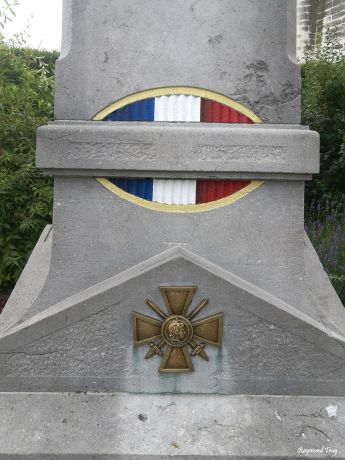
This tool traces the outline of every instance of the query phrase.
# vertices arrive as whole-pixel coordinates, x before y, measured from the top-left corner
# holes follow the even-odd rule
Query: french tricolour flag
[[[227,106],[214,101],[195,96],[179,94],[150,98],[135,102],[116,110],[105,117],[103,121],[129,121],[194,122],[225,123],[254,123],[247,116]],[[185,205],[207,203],[229,196],[247,186],[251,181],[215,180],[162,179],[147,178],[143,179],[132,178],[128,179],[118,178],[108,178],[112,183],[127,192],[144,199],[160,203]]]

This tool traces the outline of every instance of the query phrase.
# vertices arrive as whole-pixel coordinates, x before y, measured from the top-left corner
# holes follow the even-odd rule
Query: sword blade
[[[189,315],[188,318],[190,321],[206,306],[209,300],[210,299],[203,299],[192,311]]]
[[[149,299],[147,299],[146,302],[147,305],[159,316],[163,319],[166,319],[167,315],[152,301]]]

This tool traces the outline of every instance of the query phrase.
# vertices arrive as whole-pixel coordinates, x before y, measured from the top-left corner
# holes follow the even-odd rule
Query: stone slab
[[[85,175],[95,175],[95,170],[106,175],[123,175],[134,177],[145,174],[154,176],[158,173],[182,173],[184,177],[213,176],[222,177],[223,172],[228,176],[233,173],[250,173],[258,178],[269,173],[276,174],[279,179],[281,174],[290,174],[306,176],[319,172],[319,135],[315,132],[297,126],[281,127],[266,125],[240,125],[189,123],[87,122],[73,124],[50,124],[38,129],[37,138],[36,166],[53,174],[74,175],[76,171]]]
[[[278,460],[306,458],[313,459],[328,458],[345,459],[344,433],[345,429],[345,398],[323,397],[226,396],[156,395],[51,393],[47,394],[18,393],[8,394],[0,393],[0,459],[6,460],[158,460],[167,458],[200,460],[223,459],[245,460],[264,459]]]
[[[186,86],[202,88],[224,94],[252,109],[264,121],[270,123],[300,123],[300,69],[295,59],[296,49],[296,2],[292,0],[216,0],[145,0],[110,1],[106,0],[64,0],[64,11],[62,53],[56,68],[56,87],[55,118],[89,120],[99,111],[109,104],[135,92],[152,88],[171,86]]]
[[[333,330],[340,333],[345,331],[345,318],[343,314],[345,311],[344,306],[339,298],[330,281],[328,276],[323,267],[318,256],[307,235],[305,233],[305,286],[303,300],[304,310],[312,317]]]
[[[26,312],[30,308],[42,289],[46,278],[49,272],[52,238],[52,225],[47,225],[43,231],[27,263],[0,316],[0,330],[4,331],[12,326],[19,321]]]

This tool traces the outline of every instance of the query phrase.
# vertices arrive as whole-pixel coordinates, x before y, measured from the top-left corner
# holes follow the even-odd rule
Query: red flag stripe
[[[196,186],[196,204],[206,203],[218,200],[226,197],[235,193],[250,184],[250,181],[216,180],[198,180]]]
[[[233,109],[227,106],[214,101],[205,99],[201,99],[201,115],[200,120],[201,122],[218,123],[241,123],[245,124],[254,123],[248,117]]]

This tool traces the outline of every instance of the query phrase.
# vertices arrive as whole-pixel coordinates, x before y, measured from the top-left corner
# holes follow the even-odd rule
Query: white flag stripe
[[[167,204],[181,204],[179,205],[195,204],[196,200],[196,180],[179,180],[153,179],[153,201],[160,203]]]
[[[201,98],[199,97],[188,95],[172,95],[168,96],[155,97],[155,104],[154,121],[184,122],[200,122]]]

